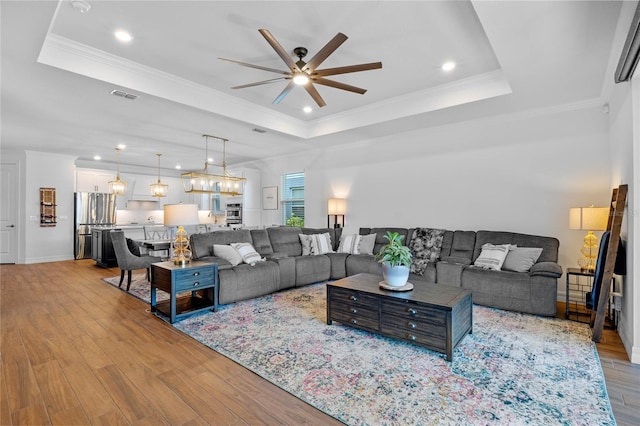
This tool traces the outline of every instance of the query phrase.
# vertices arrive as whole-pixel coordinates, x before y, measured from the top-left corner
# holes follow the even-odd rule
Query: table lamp
[[[346,209],[346,200],[337,198],[329,198],[328,201],[328,227],[330,227],[330,220],[331,216],[334,216],[334,228],[338,228],[341,226],[338,222],[338,216],[342,216],[342,226],[344,226]]]
[[[607,229],[609,211],[609,207],[597,207],[592,206],[586,207],[570,208],[570,229],[583,230],[589,231],[584,238],[584,244],[581,250],[582,257],[577,261],[581,269],[592,272],[595,270],[595,265],[598,253],[598,238],[592,231],[603,231]]]
[[[175,265],[185,265],[190,262],[192,255],[189,245],[189,240],[188,235],[183,226],[191,225],[195,225],[199,224],[198,206],[195,204],[169,204],[164,206],[164,225],[172,230],[172,245],[171,256]],[[173,236],[173,230],[177,227],[174,240]]]

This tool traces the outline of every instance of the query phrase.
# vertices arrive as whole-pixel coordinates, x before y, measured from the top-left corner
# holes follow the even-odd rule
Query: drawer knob
[[[413,308],[408,308],[407,311],[410,315],[416,315],[417,313],[417,311]]]
[[[410,334],[406,336],[408,337],[407,338],[410,340],[414,341],[416,340],[416,336],[411,334]]]
[[[358,320],[357,319],[353,319],[350,321],[354,324],[357,324],[358,322]]]
[[[193,283],[193,286],[198,286],[200,283],[197,281]]]
[[[354,308],[351,309],[351,310],[353,314],[354,314],[358,313],[358,309]]]
[[[200,274],[200,272],[195,272],[194,271],[193,276],[199,276]]]
[[[412,322],[408,322],[407,324],[410,328],[414,329],[416,328],[416,324]]]
[[[355,295],[351,295],[349,298],[353,301],[357,301],[357,297]]]

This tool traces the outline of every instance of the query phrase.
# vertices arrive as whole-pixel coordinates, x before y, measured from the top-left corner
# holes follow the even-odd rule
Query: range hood
[[[152,202],[157,204],[159,201],[159,197],[153,197],[150,193],[150,187],[144,179],[129,179],[129,184],[131,187],[130,193],[127,200],[134,201],[139,201]]]

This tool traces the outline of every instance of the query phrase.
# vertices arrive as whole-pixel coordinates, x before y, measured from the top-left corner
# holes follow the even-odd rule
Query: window
[[[282,202],[281,200],[282,210],[282,224],[290,226],[304,226],[304,172],[287,174],[282,176],[281,184]]]

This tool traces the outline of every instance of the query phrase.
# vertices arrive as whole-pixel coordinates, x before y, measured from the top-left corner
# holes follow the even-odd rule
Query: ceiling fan
[[[286,87],[274,100],[272,104],[278,104],[287,96],[296,85],[302,86],[320,107],[327,105],[313,84],[318,84],[361,94],[366,93],[365,89],[324,78],[328,76],[377,69],[382,68],[382,63],[378,62],[323,69],[316,68],[331,55],[348,37],[340,32],[332,39],[314,56],[307,62],[302,61],[309,51],[303,47],[297,47],[292,51],[299,59],[296,63],[287,52],[267,29],[259,29],[260,33],[267,41],[289,68],[288,72],[276,69],[229,59],[219,58],[221,60],[234,63],[239,65],[271,72],[284,75],[280,77],[248,84],[232,87],[232,89],[239,89],[277,82],[286,80],[290,80]]]

